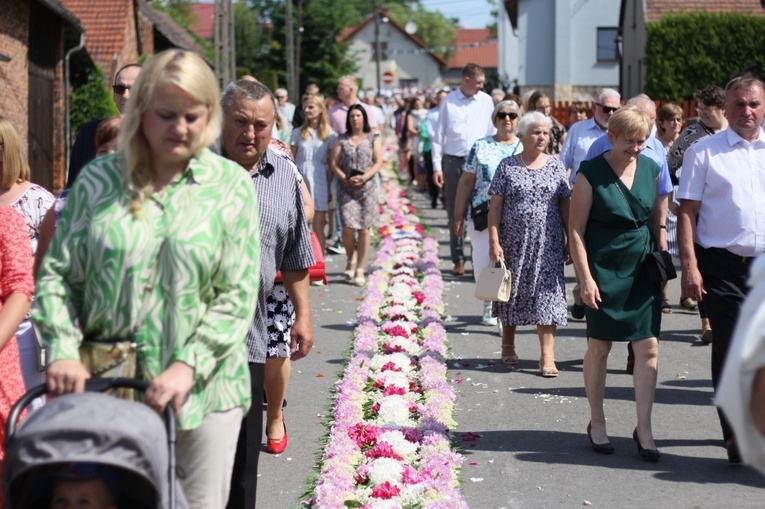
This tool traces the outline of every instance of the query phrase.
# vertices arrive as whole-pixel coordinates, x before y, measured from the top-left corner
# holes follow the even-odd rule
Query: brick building
[[[0,12],[0,114],[8,117],[28,144],[28,156],[33,181],[51,190],[59,190],[65,185],[67,162],[67,141],[73,137],[66,132],[68,111],[66,97],[67,62],[71,77],[84,65],[96,64],[102,67],[107,80],[111,80],[116,70],[123,65],[138,61],[140,56],[173,47],[201,52],[193,38],[168,15],[151,9],[144,0],[3,0]],[[84,51],[76,50],[84,41]],[[71,49],[71,59],[65,58]]]
[[[64,178],[65,152],[64,62],[66,52],[78,45],[83,29],[76,17],[57,0],[3,0],[2,14],[0,18],[0,113],[9,118],[24,139],[28,139],[28,156],[31,168],[32,180],[48,188],[62,187]]]

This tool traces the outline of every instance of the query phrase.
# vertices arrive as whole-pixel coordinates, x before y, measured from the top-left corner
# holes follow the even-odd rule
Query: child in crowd
[[[116,499],[119,495],[119,477],[115,468],[94,463],[74,463],[65,466],[60,470],[47,477],[53,481],[50,509],[117,509]]]

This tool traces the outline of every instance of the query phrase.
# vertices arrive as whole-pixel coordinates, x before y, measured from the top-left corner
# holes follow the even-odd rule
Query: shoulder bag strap
[[[648,246],[644,235],[637,222],[631,206],[625,196],[620,186],[615,174],[611,168],[610,169],[612,178],[617,189],[624,201],[627,206],[630,213],[630,216],[636,229],[640,234],[644,245],[644,249],[647,254],[649,251]]]

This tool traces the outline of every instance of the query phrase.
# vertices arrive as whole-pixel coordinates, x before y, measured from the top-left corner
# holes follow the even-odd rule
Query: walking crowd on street
[[[595,92],[591,108],[574,102],[567,123],[553,117],[551,99],[542,89],[520,96],[498,89],[484,93],[486,72],[475,63],[464,66],[459,87],[385,96],[359,89],[355,76],[341,76],[334,91],[322,91],[312,83],[294,104],[283,87],[273,91],[248,75],[220,89],[206,61],[190,51],[169,50],[119,69],[111,84],[119,115],[83,124],[73,144],[66,189],[57,196],[31,182],[24,146],[14,125],[0,116],[0,289],[0,421],[7,422],[12,406],[30,389],[44,383],[48,393],[30,402],[27,415],[44,412],[52,397],[82,394],[89,379],[119,376],[146,381],[142,402],[161,414],[170,406],[177,416],[178,507],[201,509],[252,509],[256,503],[259,455],[283,453],[288,447],[313,447],[290,439],[284,404],[293,363],[309,355],[314,345],[310,285],[325,285],[324,254],[345,255],[344,281],[365,287],[375,233],[380,225],[380,171],[392,164],[411,193],[422,193],[433,209],[444,207],[448,215],[450,274],[459,279],[471,273],[477,284],[483,271],[501,261],[513,275],[509,300],[484,303],[481,321],[499,336],[500,362],[513,368],[521,361],[515,344],[517,327],[534,326],[539,339],[538,374],[552,384],[560,372],[555,357],[555,334],[571,320],[586,320],[583,381],[591,413],[586,431],[593,453],[612,454],[605,409],[608,360],[615,342],[633,379],[636,416],[633,438],[640,459],[660,462],[652,421],[663,315],[674,312],[667,287],[681,287],[680,307],[699,313],[698,341],[711,346],[711,378],[715,390],[746,380],[748,391],[726,391],[741,399],[735,416],[720,410],[721,439],[730,463],[756,463],[754,454],[765,447],[765,362],[754,365],[744,357],[763,344],[756,328],[745,339],[737,330],[758,256],[765,254],[765,89],[758,69],[745,69],[726,84],[700,83],[695,99],[698,118],[683,118],[683,109],[671,102],[660,107],[644,93],[625,100],[609,87]],[[2,495],[12,507],[72,507],[85,498],[96,508],[139,507],[119,467],[79,459],[5,475]],[[564,266],[574,265],[573,306],[568,310]],[[397,160],[386,160],[384,147],[393,138]],[[724,370],[729,360],[741,368],[741,378]]]

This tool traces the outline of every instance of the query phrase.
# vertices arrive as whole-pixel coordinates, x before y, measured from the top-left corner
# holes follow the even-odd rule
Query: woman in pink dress
[[[15,337],[16,330],[29,310],[34,288],[32,269],[32,256],[26,224],[21,213],[7,206],[0,206],[0,444],[4,442],[4,433],[6,420],[12,406],[26,392],[21,372],[18,347]],[[0,450],[0,474],[4,457],[4,450]],[[2,496],[0,492],[0,505],[2,505]]]

